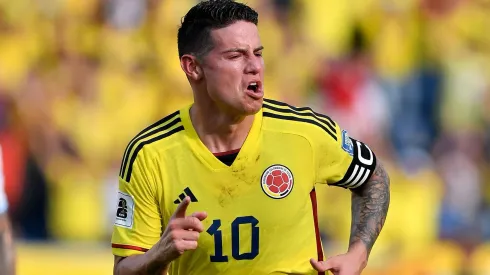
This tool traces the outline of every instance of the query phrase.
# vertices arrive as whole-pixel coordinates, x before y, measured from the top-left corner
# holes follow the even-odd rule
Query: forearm
[[[2,214],[0,217],[0,274],[6,274],[11,275],[15,274],[15,255],[14,251],[13,238],[10,224],[8,219],[6,215]]]
[[[166,275],[168,271],[169,265],[165,260],[157,254],[159,244],[158,242],[155,246],[144,254],[139,255],[135,255],[124,258],[120,257],[116,257],[115,264],[114,275]]]
[[[382,165],[378,162],[375,170],[369,181],[364,184],[360,187],[352,191],[352,216],[351,233],[349,243],[349,250],[357,249],[360,247],[365,249],[366,256],[367,258],[372,248],[380,233],[386,219],[390,201],[390,181],[388,176]]]

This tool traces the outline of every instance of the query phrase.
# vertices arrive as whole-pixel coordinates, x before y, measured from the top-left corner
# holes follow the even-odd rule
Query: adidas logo
[[[192,192],[189,187],[187,187],[183,190],[185,191],[179,195],[179,198],[174,201],[174,204],[178,204],[187,196],[189,196],[191,200],[191,202],[198,202],[197,198],[195,196]]]

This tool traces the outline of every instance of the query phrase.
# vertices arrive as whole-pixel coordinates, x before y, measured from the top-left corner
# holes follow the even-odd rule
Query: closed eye
[[[242,56],[238,54],[236,55],[232,55],[227,58],[234,60],[235,59],[241,58],[240,57]]]

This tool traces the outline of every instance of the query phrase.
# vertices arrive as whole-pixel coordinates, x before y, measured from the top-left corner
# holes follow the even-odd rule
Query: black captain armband
[[[352,152],[353,160],[348,169],[344,177],[339,181],[329,185],[337,186],[345,188],[353,189],[358,187],[362,185],[369,180],[369,179],[374,172],[376,165],[376,157],[374,153],[368,146],[361,142],[354,139],[350,138],[352,142]]]

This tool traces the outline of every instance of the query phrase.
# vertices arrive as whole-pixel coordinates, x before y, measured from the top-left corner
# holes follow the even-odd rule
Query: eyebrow
[[[222,52],[222,53],[237,52],[246,52],[247,50],[243,48],[230,48],[232,49],[228,49]],[[265,48],[262,46],[258,46],[260,47],[255,48],[253,52],[255,52],[263,50]]]

